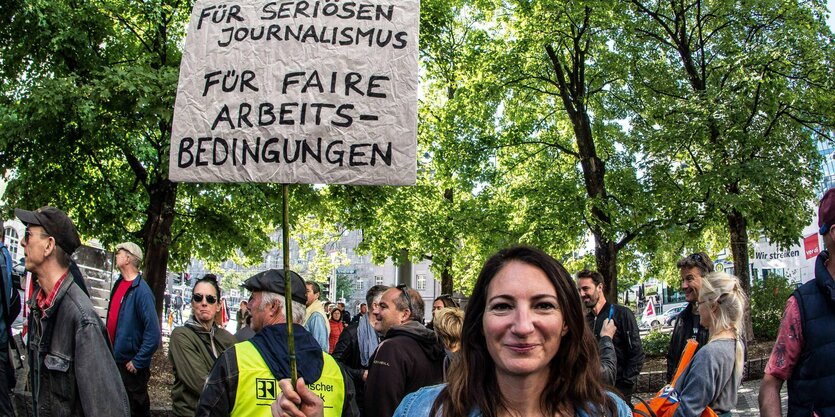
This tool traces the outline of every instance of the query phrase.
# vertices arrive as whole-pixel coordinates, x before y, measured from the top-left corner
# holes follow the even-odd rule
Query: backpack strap
[[[632,409],[633,417],[657,417],[651,406],[643,399],[635,395],[632,395],[631,398],[635,399],[640,403],[638,404],[644,406],[640,409],[636,406]]]

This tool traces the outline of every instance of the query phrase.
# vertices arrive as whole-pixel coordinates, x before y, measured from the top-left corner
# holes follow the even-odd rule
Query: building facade
[[[373,263],[370,255],[363,255],[356,252],[356,248],[362,241],[362,232],[358,230],[346,231],[337,241],[326,247],[324,252],[332,256],[338,252],[345,261],[343,265],[333,268],[327,287],[327,299],[332,302],[345,301],[346,309],[353,315],[359,311],[360,304],[364,302],[366,291],[374,285],[397,286],[403,268],[409,268],[408,274],[410,280],[406,284],[420,293],[426,306],[424,317],[427,322],[431,319],[431,305],[435,298],[441,294],[441,288],[430,269],[431,263],[427,261],[405,266],[398,266],[389,258],[381,265]],[[218,271],[210,271],[205,262],[193,259],[185,272],[193,280],[211,272],[215,272],[221,276],[230,273],[239,273],[245,276],[250,276],[267,269],[276,268],[283,268],[283,255],[280,246],[282,241],[281,231],[277,230],[270,237],[275,244],[274,248],[264,254],[263,262],[252,266],[241,266],[232,261],[224,261]],[[295,240],[290,238],[290,266],[303,277],[307,278],[308,267],[317,255],[314,251],[302,252]],[[230,293],[231,298],[244,298],[244,294]]]

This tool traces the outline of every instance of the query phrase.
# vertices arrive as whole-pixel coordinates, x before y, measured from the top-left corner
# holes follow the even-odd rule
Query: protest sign
[[[168,178],[183,182],[252,182],[410,185],[415,183],[416,159],[419,0],[358,1],[287,1],[251,0],[225,1],[197,0],[192,13],[185,44],[173,120]]]

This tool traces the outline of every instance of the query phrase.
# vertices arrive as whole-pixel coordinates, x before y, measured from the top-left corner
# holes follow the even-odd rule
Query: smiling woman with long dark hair
[[[630,407],[603,387],[596,342],[585,322],[582,305],[575,284],[561,264],[547,254],[535,248],[520,246],[499,251],[486,262],[478,277],[466,311],[459,357],[452,363],[447,384],[424,388],[407,396],[394,413],[395,417],[544,416],[613,416],[624,417],[631,416]],[[281,382],[283,395],[273,407],[273,415],[317,416],[317,399],[301,383],[297,383],[298,394],[286,380]]]
[[[508,416],[629,415],[629,409],[623,402],[608,394],[601,383],[600,364],[595,341],[584,320],[583,311],[574,282],[564,268],[550,256],[535,248],[521,246],[499,251],[486,262],[477,279],[465,316],[460,357],[451,367],[447,385],[424,389],[404,399],[394,416],[424,416],[465,417],[475,414],[487,417]]]

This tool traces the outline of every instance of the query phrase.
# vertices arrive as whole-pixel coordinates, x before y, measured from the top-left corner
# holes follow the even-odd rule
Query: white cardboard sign
[[[170,180],[182,182],[253,182],[411,185],[416,181],[416,157],[419,0],[315,1],[249,0],[227,1],[197,0],[191,14],[181,66],[173,120],[169,167]]]

